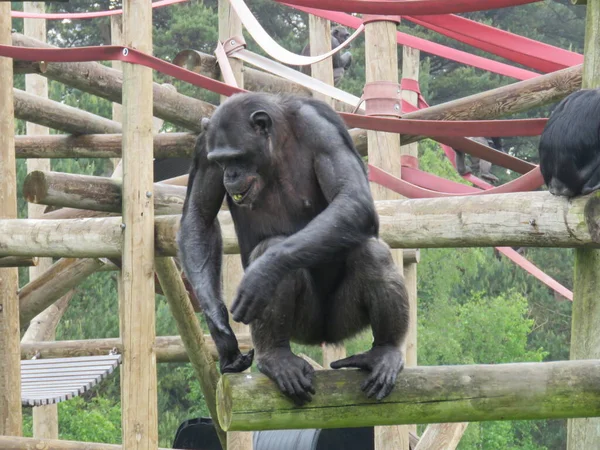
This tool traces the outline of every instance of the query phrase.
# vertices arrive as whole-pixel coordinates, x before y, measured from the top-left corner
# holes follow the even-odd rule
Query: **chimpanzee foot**
[[[378,401],[387,396],[394,388],[397,376],[404,366],[403,356],[400,350],[394,346],[375,346],[367,352],[351,356],[331,363],[331,368],[336,369],[347,367],[352,367],[370,371],[369,375],[362,384],[361,388],[367,395],[371,399],[375,394]]]
[[[246,355],[238,351],[230,357],[223,358],[220,362],[220,369],[221,373],[235,373],[242,372],[247,369],[252,365],[254,354],[254,349],[251,349]]]
[[[311,401],[315,392],[313,384],[314,369],[310,364],[301,358],[295,355],[288,349],[275,349],[259,356],[257,364],[257,368],[277,384],[281,392],[289,397],[299,406]]]

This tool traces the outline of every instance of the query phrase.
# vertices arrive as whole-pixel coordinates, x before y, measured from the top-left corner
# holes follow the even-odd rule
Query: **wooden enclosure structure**
[[[26,63],[0,58],[0,309],[0,449],[50,448],[71,449],[83,444],[57,440],[52,427],[42,428],[55,412],[43,413],[35,439],[21,438],[20,359],[36,354],[43,358],[104,355],[115,347],[122,355],[122,405],[123,445],[85,444],[90,449],[156,449],[158,441],[156,363],[189,361],[196,372],[224,449],[247,450],[253,446],[248,433],[234,435],[230,432],[299,427],[377,426],[376,448],[410,450],[409,424],[431,423],[416,449],[455,448],[468,421],[555,418],[594,418],[569,422],[569,449],[600,448],[599,366],[600,344],[597,333],[600,311],[594,304],[600,269],[600,193],[565,201],[544,192],[448,197],[413,200],[403,199],[380,186],[373,185],[383,238],[395,250],[395,260],[416,288],[418,248],[480,246],[577,247],[577,273],[573,319],[572,359],[581,361],[493,366],[416,367],[416,335],[409,340],[409,362],[392,396],[380,403],[365,400],[357,387],[363,375],[355,371],[318,371],[315,403],[297,409],[261,374],[230,374],[220,378],[215,364],[216,353],[209,335],[204,335],[173,257],[176,253],[175,236],[185,192],[186,177],[153,184],[152,157],[190,156],[201,118],[210,115],[216,107],[152,82],[152,69],[124,61],[110,68],[98,63]],[[588,0],[585,64],[427,109],[404,114],[404,118],[439,120],[490,119],[558,100],[582,87],[600,86],[600,0]],[[71,289],[92,273],[102,270],[120,271],[120,338],[57,342],[38,332],[19,344],[19,330],[35,318],[65,299]],[[29,203],[64,208],[28,219],[16,219],[16,189],[15,158],[44,159],[67,157],[123,158],[111,179],[50,172],[48,166],[32,166],[23,188]],[[71,108],[35,94],[12,89],[13,72],[37,73],[123,105],[114,109],[112,121]],[[394,18],[375,16],[366,25],[367,82],[398,82]],[[373,163],[400,178],[402,153],[415,157],[415,150],[402,145],[415,143],[423,137],[352,129],[351,134],[359,151]],[[125,0],[122,20],[112,20],[113,42],[152,54],[151,0]],[[230,64],[238,86],[258,90],[318,95],[290,81],[248,67],[231,57]],[[241,276],[236,238],[228,211],[220,212],[224,243],[226,296],[230,299]],[[180,336],[156,337],[154,312],[155,273],[178,325]],[[10,3],[0,3],[0,44],[48,48],[40,36],[11,34]],[[241,24],[227,0],[219,0],[220,41],[241,33]],[[41,131],[15,138],[13,117],[62,131],[66,135],[50,136]],[[328,51],[318,46],[329,33],[330,22],[311,18],[311,46],[314,54]],[[38,266],[39,258],[63,258],[36,271],[30,282],[18,291],[17,266]],[[418,79],[419,57],[406,48],[403,75]],[[152,117],[185,127],[190,132],[156,134]],[[313,76],[332,85],[333,81],[327,62],[313,65]],[[199,70],[217,79],[222,76],[208,55]],[[246,329],[235,329],[243,351],[252,346]],[[324,360],[339,358],[339,350],[324,349]],[[60,314],[51,313],[46,320],[59,320]]]

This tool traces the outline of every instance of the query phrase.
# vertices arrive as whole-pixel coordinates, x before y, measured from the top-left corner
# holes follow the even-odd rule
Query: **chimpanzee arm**
[[[204,146],[200,142],[189,179],[178,238],[179,251],[183,268],[204,313],[212,337],[218,350],[221,372],[241,372],[252,364],[253,351],[246,355],[241,354],[236,337],[229,324],[227,309],[222,299],[220,279],[222,260],[222,237],[217,215],[225,195],[225,190],[222,183],[223,177],[221,169],[217,165],[208,163]]]
[[[314,150],[300,152],[313,159],[315,172],[322,192],[329,203],[328,207],[316,217],[303,229],[270,248],[248,267],[231,310],[234,320],[249,323],[261,312],[281,278],[290,271],[328,261],[337,256],[343,251],[351,248],[378,234],[378,221],[364,166],[341,120],[334,112],[317,102],[307,101],[301,109],[301,117],[294,121],[295,135],[299,137],[298,146]]]

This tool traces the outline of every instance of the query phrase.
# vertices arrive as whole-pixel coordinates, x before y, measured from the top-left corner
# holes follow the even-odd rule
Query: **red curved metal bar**
[[[583,55],[572,52],[511,33],[461,17],[452,15],[442,16],[424,16],[414,17],[406,16],[405,19],[464,43],[542,72],[552,72],[583,63]]]
[[[418,50],[465,64],[471,66],[516,79],[523,80],[534,78],[540,75],[537,73],[508,65],[503,63],[458,50],[452,48],[401,32],[397,32],[397,43],[401,45],[405,45]],[[356,29],[362,24],[362,20],[358,17],[353,16],[345,13],[303,7],[284,3],[289,7],[317,16],[333,21],[342,25]]]
[[[191,71],[130,48],[119,46],[103,46],[62,49],[30,48],[0,45],[0,55],[20,60],[58,62],[74,62],[108,60],[115,60],[144,65],[165,74],[226,96],[246,91]],[[371,117],[356,114],[339,113],[349,126],[381,131],[421,135],[433,135],[458,138],[465,135],[485,136],[508,136],[521,135],[530,136],[539,135],[548,119],[499,120],[473,121],[439,121],[387,118]]]
[[[460,13],[503,8],[532,3],[541,0],[415,0],[276,0],[277,2],[300,6],[352,13],[391,15],[430,15]]]
[[[406,181],[398,178],[375,166],[369,165],[369,180],[383,186],[408,198],[425,198],[448,197],[471,195],[482,195],[506,193],[519,192],[526,192],[537,189],[545,183],[538,167],[524,175],[503,185],[490,189],[467,193],[453,193],[437,192],[433,190],[420,187]]]
[[[11,11],[11,17],[16,18],[27,18],[53,20],[74,19],[88,19],[122,14],[123,10],[121,9],[117,9],[113,10],[81,13],[30,13],[19,11]],[[183,2],[190,1],[188,0],[159,0],[159,1],[152,3],[152,8],[157,8]]]
[[[401,170],[401,174],[402,180],[428,190],[450,194],[471,194],[482,191],[475,187],[455,182],[435,175],[421,170],[403,166]]]

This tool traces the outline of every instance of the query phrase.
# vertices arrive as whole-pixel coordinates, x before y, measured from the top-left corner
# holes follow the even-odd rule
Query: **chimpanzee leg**
[[[261,316],[249,324],[256,353],[257,368],[274,381],[282,392],[290,397],[299,405],[311,400],[311,395],[315,392],[312,384],[313,380],[314,370],[309,363],[292,353],[289,340],[293,336],[304,342],[320,342],[323,338],[322,333],[324,316],[317,297],[314,293],[313,281],[308,271],[303,269],[291,272],[281,281],[267,307]],[[279,236],[261,242],[253,251],[250,257],[250,265],[270,246],[284,239]]]
[[[465,159],[465,155],[464,153],[459,151],[455,151],[456,155],[456,166],[457,170],[460,175],[466,175],[466,174],[471,172],[471,167],[466,165]]]
[[[360,388],[370,397],[375,396],[380,400],[392,391],[398,374],[404,366],[404,360],[400,347],[403,343],[408,330],[409,314],[408,294],[402,277],[393,261],[389,247],[378,239],[372,238],[348,255],[346,276],[332,303],[328,327],[328,339],[337,342],[351,336],[370,323],[372,328],[374,339],[372,347],[369,351],[331,363],[331,368],[355,367],[367,370],[371,372]]]

